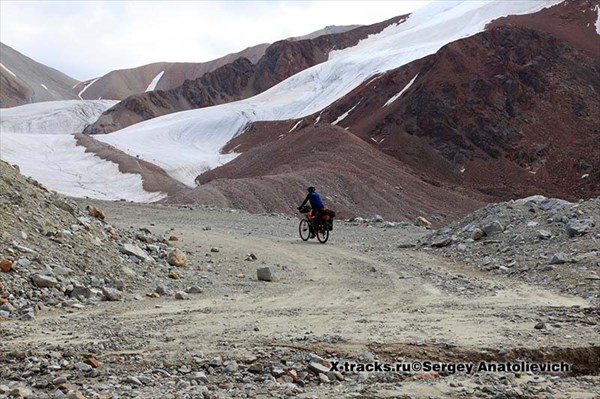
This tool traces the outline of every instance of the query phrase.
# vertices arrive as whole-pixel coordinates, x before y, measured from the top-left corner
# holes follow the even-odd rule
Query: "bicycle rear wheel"
[[[329,230],[322,224],[321,224],[318,229],[316,235],[319,242],[324,244],[325,243],[326,243],[329,237]]]

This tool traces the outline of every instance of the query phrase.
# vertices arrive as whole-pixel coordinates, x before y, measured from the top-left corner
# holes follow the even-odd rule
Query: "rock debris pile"
[[[496,273],[553,288],[588,299],[595,304],[600,303],[600,197],[575,203],[541,196],[533,196],[523,199],[489,205],[446,227],[438,230],[420,240],[420,249],[438,251],[450,258],[462,261],[487,272]]]

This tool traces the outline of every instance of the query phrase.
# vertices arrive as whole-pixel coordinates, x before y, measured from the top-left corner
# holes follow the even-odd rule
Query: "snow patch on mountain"
[[[1,63],[0,62],[0,67],[6,71],[14,77],[16,78],[17,77],[15,73],[13,72],[4,65]]]
[[[107,100],[67,100],[65,101],[51,101],[24,105],[16,107],[0,109],[0,134],[12,133],[17,134],[33,134],[52,135],[81,133],[86,126],[96,121],[102,113],[117,103],[117,101]],[[23,156],[28,156],[29,150],[23,148]]]
[[[410,88],[418,76],[418,73],[401,91],[392,97],[384,104],[382,108],[388,106],[394,102],[401,97],[404,92]]]
[[[0,157],[7,162],[18,164],[22,173],[42,182],[48,188],[64,194],[79,197],[89,197],[107,200],[115,200],[124,199],[133,201],[152,202],[163,198],[167,195],[160,193],[149,193],[143,190],[141,176],[137,174],[125,174],[120,172],[117,164],[103,160],[90,153],[85,153],[85,147],[77,146],[74,136],[68,135],[2,133],[1,138]]]
[[[88,84],[84,86],[84,88],[78,93],[78,97],[83,100],[83,98],[81,97],[83,93],[99,79],[100,78],[96,78]]]
[[[360,103],[360,100],[359,103],[358,103],[351,108],[351,109],[347,111],[343,114],[338,117],[335,121],[330,124],[335,125],[336,125],[347,117]]]
[[[146,92],[155,90],[156,87],[158,83],[162,77],[165,71],[163,70],[154,77],[154,78],[148,86],[146,90],[145,90]]]
[[[600,35],[600,5],[596,5],[595,10],[597,14],[597,18],[595,24],[597,34]]]

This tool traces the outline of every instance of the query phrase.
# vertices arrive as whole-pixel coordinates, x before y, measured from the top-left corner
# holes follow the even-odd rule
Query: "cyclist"
[[[315,187],[311,186],[307,188],[308,193],[305,199],[302,204],[297,208],[300,209],[309,201],[312,209],[311,214],[311,221],[312,225],[311,234],[311,238],[314,238],[314,231],[316,230],[314,221],[315,217],[319,217],[319,213],[325,208],[324,204],[320,196],[316,191]]]

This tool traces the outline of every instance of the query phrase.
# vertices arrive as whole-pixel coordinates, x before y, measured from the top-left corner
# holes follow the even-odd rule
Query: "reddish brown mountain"
[[[359,87],[318,114],[296,121],[255,123],[252,128],[229,143],[224,152],[234,149],[242,154],[232,162],[198,177],[199,188],[171,198],[174,202],[199,202],[258,211],[290,211],[300,200],[307,185],[317,185],[343,215],[379,213],[390,219],[411,218],[418,215],[452,218],[473,209],[483,201],[506,199],[537,194],[573,199],[600,195],[600,102],[600,52],[591,51],[600,44],[590,13],[582,19],[581,9],[593,9],[592,2],[568,2],[534,14],[495,21],[487,31],[445,46],[435,54],[381,75]],[[336,127],[330,124],[352,109]]]
[[[130,96],[105,112],[96,123],[88,127],[83,133],[90,134],[100,134],[109,133],[139,122],[159,116],[175,112],[215,105],[247,98],[262,92],[291,76],[305,69],[327,60],[328,54],[333,50],[353,46],[370,34],[379,32],[389,25],[405,17],[397,17],[380,23],[331,34],[322,35],[312,39],[298,40],[293,39],[280,41],[269,46],[258,62],[254,63],[250,60],[242,57],[194,80],[187,80],[179,87],[169,90],[161,90]]]
[[[572,199],[600,195],[600,95],[600,36],[596,33],[591,10],[596,2],[567,2],[531,15],[512,17],[495,22],[489,30],[445,46],[436,54],[385,74],[373,81],[358,88],[326,109],[320,116],[321,121],[331,123],[350,109],[357,106],[340,124],[385,152],[438,179],[461,184],[502,199],[538,193]],[[393,104],[384,104],[402,90],[416,76],[414,82]],[[538,29],[528,28],[529,23]]]
[[[394,158],[386,155],[345,130],[329,124],[301,125],[290,132],[295,123],[289,122],[262,122],[254,124],[248,131],[231,142],[230,147],[243,152],[239,157],[224,166],[210,171],[198,177],[199,188],[170,197],[170,201],[188,203],[204,203],[249,210],[253,212],[291,212],[304,198],[306,187],[313,185],[318,186],[328,204],[338,212],[340,217],[379,214],[389,220],[406,220],[422,215],[444,223],[481,206],[483,197],[475,199],[450,185],[431,182],[414,174],[406,165]]]
[[[92,79],[78,84],[75,88],[78,92],[82,92],[81,97],[85,99],[107,99],[122,100],[134,94],[144,94],[151,85],[154,79],[158,79],[153,90],[169,90],[180,86],[188,79],[192,80],[200,77],[205,74],[232,62],[241,57],[246,58],[252,63],[256,63],[263,55],[269,44],[260,44],[248,48],[240,52],[230,54],[208,62],[192,63],[173,63],[163,62],[150,64],[139,67],[112,71],[97,79]]]

